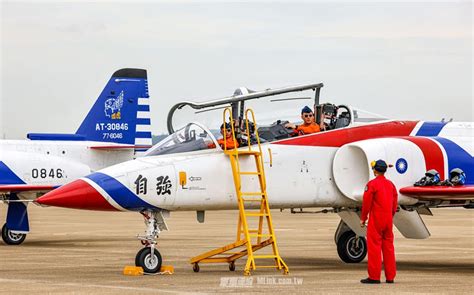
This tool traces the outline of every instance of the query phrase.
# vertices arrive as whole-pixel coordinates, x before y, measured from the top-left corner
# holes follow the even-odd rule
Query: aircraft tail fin
[[[142,146],[151,146],[152,140],[149,98],[147,76],[147,71],[143,69],[126,68],[116,71],[109,80],[102,92],[77,131],[75,136],[80,136],[90,141],[109,142],[124,144],[130,144]]]

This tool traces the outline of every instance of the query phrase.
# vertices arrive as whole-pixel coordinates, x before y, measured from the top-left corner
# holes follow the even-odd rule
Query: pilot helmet
[[[435,185],[439,183],[440,181],[440,177],[438,171],[435,169],[430,169],[432,170],[428,170],[425,174],[426,180],[426,185]]]
[[[464,172],[464,171],[459,168],[455,168],[451,170],[449,174],[450,178],[449,177],[450,182],[454,185],[464,185],[466,181],[466,176]]]
[[[429,186],[438,185],[440,182],[440,178],[439,174],[436,169],[431,169],[425,173],[425,176],[423,177],[413,185],[417,186]]]

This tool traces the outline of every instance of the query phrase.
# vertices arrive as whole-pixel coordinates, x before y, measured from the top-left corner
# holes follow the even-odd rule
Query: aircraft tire
[[[366,241],[364,237],[359,237],[358,244],[356,246],[356,237],[355,233],[351,231],[347,231],[341,235],[337,243],[337,250],[338,254],[342,261],[349,263],[358,263],[364,260],[367,254],[367,245]]]
[[[235,261],[233,261],[229,263],[229,270],[231,271],[235,271],[236,267],[235,265]]]
[[[20,234],[12,233],[7,227],[6,223],[5,223],[2,228],[2,238],[5,243],[9,245],[19,245],[23,243],[26,238],[27,234]]]
[[[152,261],[151,251],[151,247],[146,247],[144,248],[143,248],[137,253],[135,261],[135,265],[143,268],[144,272],[147,273],[156,273],[160,271],[162,263],[162,258],[160,252],[156,249],[154,249],[154,261]]]

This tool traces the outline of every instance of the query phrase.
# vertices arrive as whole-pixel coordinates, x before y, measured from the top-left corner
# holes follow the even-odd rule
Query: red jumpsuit
[[[364,193],[362,206],[361,221],[366,221],[369,213],[370,217],[367,230],[368,260],[368,275],[371,280],[380,280],[382,261],[381,255],[383,252],[383,261],[386,280],[394,280],[396,273],[396,269],[395,254],[393,240],[393,216],[396,212],[397,208],[397,191],[393,183],[382,175],[380,175],[368,182]]]

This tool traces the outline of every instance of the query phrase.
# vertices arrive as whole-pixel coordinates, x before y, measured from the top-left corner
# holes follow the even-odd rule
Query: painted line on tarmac
[[[24,283],[41,284],[45,284],[53,286],[67,287],[98,288],[114,289],[136,291],[149,291],[158,292],[161,294],[165,293],[174,294],[206,294],[204,293],[190,292],[159,289],[157,288],[135,287],[120,286],[108,285],[92,284],[70,283],[57,283],[49,281],[36,280],[20,279],[6,279],[0,278],[0,282],[11,283]]]

